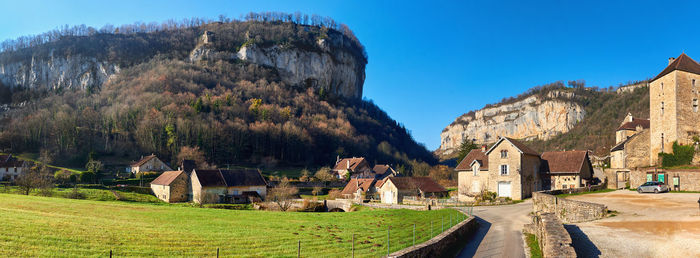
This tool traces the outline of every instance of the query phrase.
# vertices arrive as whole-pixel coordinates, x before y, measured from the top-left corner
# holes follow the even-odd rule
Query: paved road
[[[526,257],[525,255],[522,234],[523,225],[531,223],[531,219],[528,214],[532,211],[532,201],[528,200],[522,203],[511,205],[474,207],[474,214],[480,225],[479,230],[471,238],[467,240],[463,249],[456,257]]]

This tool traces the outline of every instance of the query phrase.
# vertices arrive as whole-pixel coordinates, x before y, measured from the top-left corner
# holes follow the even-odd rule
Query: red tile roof
[[[0,167],[6,168],[19,167],[23,167],[25,163],[25,162],[16,158],[11,155],[0,155]]]
[[[347,183],[345,187],[342,191],[341,194],[353,194],[357,192],[359,185],[359,189],[363,192],[366,192],[373,185],[375,181],[374,179],[361,179],[353,178]]]
[[[554,152],[544,152],[541,157],[542,161],[542,171],[547,171],[545,172],[555,174],[558,173],[580,173],[585,163],[588,158],[587,151],[556,151]]]
[[[138,161],[135,162],[131,164],[132,167],[136,167],[141,166],[150,160],[156,157],[153,153],[152,155],[147,156],[142,158]]]
[[[425,193],[447,192],[447,190],[442,186],[438,184],[429,177],[392,177],[387,179],[387,181],[391,181],[395,185],[398,190],[413,190],[418,189]]]
[[[170,185],[177,177],[183,173],[185,172],[183,171],[166,171],[159,176],[154,180],[151,183],[151,185]]]
[[[636,130],[637,126],[641,126],[643,130],[644,129],[648,129],[650,126],[650,120],[646,119],[644,119],[632,118],[632,122],[627,122],[621,125],[617,130],[617,131],[622,130]]]
[[[456,168],[457,171],[471,170],[471,165],[474,160],[476,160],[481,163],[480,164],[480,170],[488,170],[488,157],[486,154],[486,152],[481,149],[472,149],[458,165]]]
[[[349,169],[354,171],[355,170],[361,165],[364,163],[365,165],[369,166],[369,162],[368,164],[364,157],[363,159],[362,157],[358,158],[352,157],[354,158],[345,158],[341,160],[337,163],[333,169],[334,170],[345,170],[349,168]]]
[[[696,74],[700,74],[700,64],[699,64],[684,53],[683,53],[670,64],[659,74],[650,81],[654,81],[664,76],[665,75],[677,70],[688,72]]]

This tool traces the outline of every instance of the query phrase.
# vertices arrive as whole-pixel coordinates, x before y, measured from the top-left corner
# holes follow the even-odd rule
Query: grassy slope
[[[4,194],[0,194],[0,217],[4,218],[0,226],[0,256],[107,256],[111,248],[115,255],[146,256],[158,255],[175,256],[214,256],[218,247],[222,256],[295,256],[297,241],[302,240],[302,256],[349,256],[351,248],[351,234],[355,233],[355,254],[359,256],[386,256],[387,226],[391,226],[391,248],[392,252],[411,245],[412,225],[417,222],[417,244],[429,239],[430,221],[435,223],[435,235],[440,229],[441,218],[445,216],[448,225],[450,214],[456,218],[460,213],[450,209],[433,211],[387,210],[365,210],[348,213],[310,213],[220,210],[158,205],[91,201]]]

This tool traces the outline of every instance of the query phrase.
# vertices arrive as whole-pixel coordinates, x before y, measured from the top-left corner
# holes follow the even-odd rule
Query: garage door
[[[393,192],[389,191],[385,191],[383,196],[384,198],[383,203],[393,203]]]
[[[498,185],[498,196],[501,197],[511,197],[511,182],[499,182]]]

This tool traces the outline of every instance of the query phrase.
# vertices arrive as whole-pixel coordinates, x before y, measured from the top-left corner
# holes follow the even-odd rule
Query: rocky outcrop
[[[118,65],[98,60],[92,57],[77,56],[65,57],[55,57],[52,55],[48,57],[33,57],[29,60],[12,63],[0,63],[0,82],[11,87],[23,87],[39,89],[91,89],[100,87],[113,76],[118,73],[120,69]]]
[[[190,53],[190,61],[195,62],[204,59],[211,60],[224,59],[228,60],[235,59],[259,65],[276,68],[282,80],[286,83],[293,86],[310,87],[317,89],[324,89],[326,93],[353,99],[358,99],[362,98],[363,85],[365,77],[365,67],[366,61],[341,48],[332,48],[326,39],[319,39],[313,49],[302,49],[291,46],[276,45],[261,47],[255,44],[245,44],[235,53],[224,51],[217,51],[211,48],[208,43],[213,38],[205,33],[197,47]]]
[[[451,124],[445,128],[441,134],[441,143],[440,150],[443,154],[448,155],[459,147],[463,139],[474,139],[476,143],[493,143],[501,136],[522,139],[541,139],[546,140],[558,134],[568,132],[573,126],[584,118],[585,114],[584,107],[572,100],[575,96],[572,92],[558,91],[552,91],[544,96],[531,96],[513,103],[499,105],[486,108],[460,116]]]

